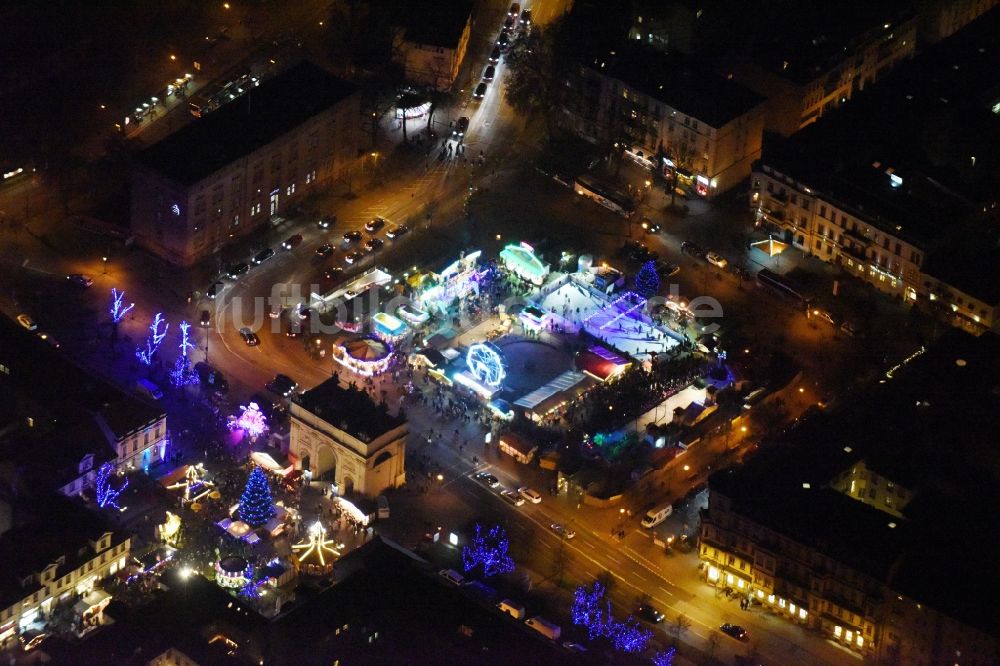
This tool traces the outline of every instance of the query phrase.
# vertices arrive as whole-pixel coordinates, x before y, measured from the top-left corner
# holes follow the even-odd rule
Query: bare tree
[[[672,629],[674,634],[673,646],[676,647],[679,645],[682,636],[685,631],[691,627],[691,620],[683,613],[678,613],[678,614],[673,623]]]

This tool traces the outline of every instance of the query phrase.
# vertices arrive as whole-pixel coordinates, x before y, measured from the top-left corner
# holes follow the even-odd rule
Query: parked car
[[[699,258],[706,258],[706,252],[702,247],[695,243],[690,241],[684,241],[681,245],[681,249],[683,253]]]
[[[345,256],[344,260],[347,264],[352,265],[361,261],[365,256],[363,252],[359,251],[353,251]]]
[[[716,267],[721,269],[725,269],[729,262],[723,257],[717,253],[710,251],[706,253],[705,258],[709,263]]]
[[[654,265],[657,273],[661,278],[674,276],[681,270],[679,265],[671,264],[661,260],[657,260]]]
[[[840,330],[849,336],[858,338],[863,337],[863,331],[856,325],[849,321],[845,321],[840,325]]]
[[[210,326],[211,320],[210,311],[206,309],[201,311],[199,322],[202,327],[206,327]]]
[[[58,341],[48,333],[44,331],[37,331],[36,334],[40,339],[48,343],[55,348],[59,348],[61,345]]]
[[[259,265],[274,256],[275,252],[272,248],[265,248],[252,257],[252,261],[255,265]]]
[[[386,233],[386,236],[391,239],[395,239],[401,236],[406,234],[409,230],[408,226],[404,225],[400,225],[396,226],[393,226],[388,229]]]
[[[508,47],[510,42],[509,31],[505,29],[500,32],[497,43],[503,53]]]
[[[37,323],[33,319],[31,316],[25,313],[17,315],[16,319],[19,324],[26,329],[30,331],[35,331],[38,327]]]
[[[494,65],[489,65],[484,71],[482,79],[483,81],[492,82],[495,76],[496,71]]]
[[[526,500],[515,491],[510,489],[505,489],[500,493],[503,498],[514,506],[523,506]]]
[[[520,487],[517,492],[525,499],[533,504],[537,504],[541,502],[541,495],[536,491],[528,487]]]
[[[649,604],[642,604],[637,609],[636,614],[642,619],[653,624],[657,624],[663,621],[665,617],[664,614]]]
[[[217,296],[220,288],[224,286],[222,282],[214,282],[208,289],[206,292],[206,297],[213,301]]]
[[[375,233],[386,225],[386,221],[382,216],[377,216],[365,224],[365,229],[370,233]]]
[[[363,236],[360,231],[355,230],[348,232],[343,235],[343,240],[345,244],[351,244],[355,243],[360,242]]]
[[[93,283],[93,279],[87,275],[81,274],[71,274],[66,276],[67,280],[74,285],[83,288],[89,288]]]
[[[28,652],[36,648],[44,642],[47,638],[48,634],[39,630],[31,629],[22,633],[18,638],[21,645],[25,652]]]
[[[553,523],[549,526],[551,530],[561,537],[567,539],[571,539],[576,536],[575,532],[571,529],[566,527],[559,523]]]
[[[504,30],[510,30],[514,27],[515,20],[514,16],[508,16],[505,20],[503,26]]]
[[[250,267],[247,263],[239,263],[231,266],[230,267],[227,272],[227,276],[231,279],[235,279],[247,273]]]
[[[469,122],[470,122],[468,117],[462,116],[456,122],[452,134],[454,137],[463,138],[469,126]]]
[[[572,652],[584,653],[589,650],[583,645],[579,643],[571,641],[567,641],[562,644],[564,648]],[[525,14],[529,14],[530,10],[525,10]]]
[[[239,330],[240,335],[247,346],[257,346],[259,343],[259,338],[250,328],[244,327]]]
[[[325,230],[330,228],[335,225],[336,221],[336,216],[326,216],[320,218],[317,222],[317,226],[321,229]]]
[[[741,641],[745,641],[749,640],[749,633],[741,626],[729,623],[726,623],[720,626],[720,630],[727,635]]]
[[[365,244],[365,246],[369,252],[375,252],[379,250],[384,246],[384,242],[382,239],[373,237],[368,239]]]
[[[301,234],[295,234],[284,240],[281,245],[283,249],[287,250],[291,250],[298,246],[302,242],[303,238]]]
[[[814,308],[811,312],[812,316],[817,319],[821,320],[836,327],[837,323],[833,315],[828,311],[818,308]]]
[[[331,244],[326,243],[317,248],[316,253],[319,257],[323,258],[327,258],[333,254],[333,248]]]
[[[492,51],[489,57],[489,62],[494,64],[498,63],[501,57],[501,51],[499,46],[495,46]]]
[[[641,225],[645,233],[650,234],[658,234],[662,232],[662,228],[660,224],[651,221],[647,219],[643,219]]]
[[[520,12],[520,7],[519,3],[514,2],[510,7],[508,14],[508,16],[513,17],[517,16]]]
[[[491,488],[495,488],[500,485],[499,479],[493,475],[489,473],[485,472],[480,472],[475,474],[474,478],[484,484]]]
[[[338,280],[343,278],[345,272],[343,268],[338,266],[334,266],[327,269],[324,273],[324,277],[329,280]]]
[[[293,337],[291,338],[299,337],[302,333],[303,326],[301,321],[296,318],[290,318],[289,321],[288,326],[285,333],[287,337]]]
[[[197,374],[202,385],[212,390],[219,395],[223,395],[228,392],[229,388],[228,381],[222,373],[214,367],[203,361],[195,364],[194,369]]]
[[[461,574],[451,569],[443,569],[438,572],[439,576],[451,584],[457,587],[463,585],[465,581],[465,577]]]
[[[521,13],[520,22],[521,26],[525,28],[530,27],[532,20],[532,11],[530,8],[525,10]]]
[[[280,304],[273,304],[270,309],[269,314],[270,318],[274,319],[278,319],[286,308]]]
[[[269,382],[265,386],[266,389],[284,397],[288,397],[296,389],[298,385],[293,379],[286,375],[279,373]]]
[[[487,83],[481,81],[475,89],[473,94],[473,98],[479,100],[483,99],[486,93],[487,89]]]

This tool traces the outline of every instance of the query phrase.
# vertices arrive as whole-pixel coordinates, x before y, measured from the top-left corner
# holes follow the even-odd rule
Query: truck
[[[561,634],[561,627],[541,616],[535,616],[525,621],[525,624],[544,636],[554,641],[558,640]]]

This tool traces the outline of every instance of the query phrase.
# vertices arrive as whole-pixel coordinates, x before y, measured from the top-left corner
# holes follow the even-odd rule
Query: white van
[[[138,380],[136,384],[136,390],[139,394],[154,400],[159,400],[163,398],[163,394],[160,388],[155,383],[150,380],[144,378]]]
[[[672,514],[672,505],[667,504],[664,508],[649,510],[641,522],[641,525],[645,528],[649,529],[661,523]]]
[[[503,599],[496,607],[502,612],[508,614],[515,619],[520,620],[524,618],[526,614],[525,608],[517,603],[509,599]]]
[[[461,574],[454,570],[450,569],[441,569],[438,573],[444,580],[457,587],[464,585],[465,579]]]
[[[525,624],[539,633],[553,641],[558,640],[561,634],[561,628],[552,622],[541,616],[536,616],[526,620]]]

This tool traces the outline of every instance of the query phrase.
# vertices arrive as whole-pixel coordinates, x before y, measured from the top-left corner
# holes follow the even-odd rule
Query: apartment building
[[[187,267],[216,252],[235,238],[248,234],[299,203],[308,193],[345,175],[358,155],[361,128],[359,88],[336,77],[310,62],[301,62],[271,79],[235,101],[194,122],[140,153],[133,166],[131,196],[131,225],[138,245],[174,264]]]
[[[726,191],[747,178],[752,164],[761,152],[765,100],[748,89],[702,68],[694,60],[627,43],[612,51],[580,64],[565,83],[562,104],[564,124],[580,136],[599,145],[622,144],[625,153],[648,168],[658,168],[697,195],[711,197]],[[656,164],[657,154],[662,155],[662,163]]]
[[[742,467],[711,476],[709,506],[702,516],[699,551],[707,584],[730,588],[759,606],[821,634],[874,663],[916,666],[949,663],[984,666],[1000,661],[1000,635],[991,587],[983,584],[980,572],[989,571],[1000,536],[991,512],[999,498],[990,479],[997,473],[995,432],[1000,406],[995,388],[1000,341],[993,333],[976,337],[954,329],[931,347],[902,360],[879,382],[832,412],[810,417]]]
[[[472,2],[455,2],[415,5],[399,29],[394,50],[394,58],[403,68],[406,81],[413,85],[427,86],[440,91],[449,90],[458,78],[468,47],[473,25]]]

